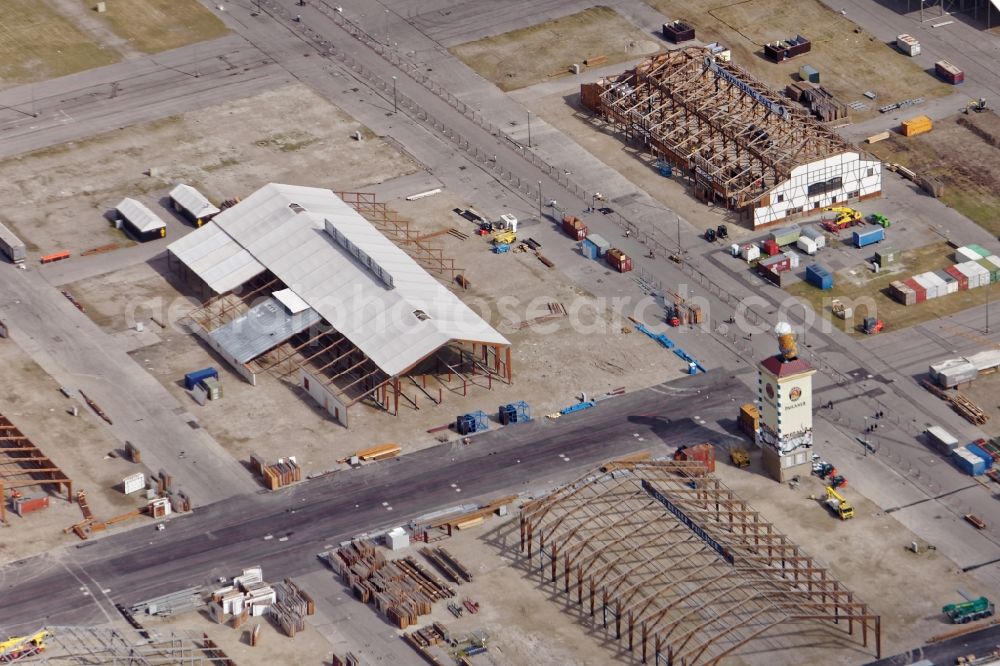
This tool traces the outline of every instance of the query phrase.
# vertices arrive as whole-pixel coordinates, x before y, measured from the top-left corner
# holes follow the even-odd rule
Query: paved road
[[[205,504],[248,492],[259,487],[247,471],[202,429],[193,429],[185,408],[155,379],[118,347],[117,343],[80,312],[56,289],[50,286],[36,270],[21,271],[7,264],[0,264],[0,316],[9,327],[12,339],[62,386],[83,391],[105,411],[114,423],[109,425],[94,417],[99,427],[107,427],[122,446],[128,440],[141,449],[144,466],[154,472],[163,469],[174,476],[177,489],[187,492],[195,504]],[[90,412],[85,403],[79,399],[80,409]]]
[[[121,127],[207,107],[228,100],[251,96],[293,80],[287,71],[237,34],[215,40],[42,82],[0,91],[0,158],[91,136]]]
[[[949,666],[956,663],[957,659],[971,654],[982,657],[994,651],[1000,643],[1000,626],[993,626],[981,631],[913,649],[908,652],[899,654],[866,664],[866,666],[907,666],[928,660],[937,666]]]
[[[665,454],[664,441],[674,446],[708,440],[725,446],[731,435],[699,425],[690,418],[697,414],[711,424],[732,414],[732,404],[749,398],[749,392],[735,375],[712,373],[659,386],[597,404],[596,408],[552,421],[545,419],[476,436],[471,445],[445,444],[389,461],[305,483],[281,492],[237,496],[170,521],[166,530],[159,532],[148,526],[87,543],[61,553],[28,559],[0,569],[0,633],[25,631],[43,624],[86,624],[113,615],[111,600],[128,604],[187,586],[206,583],[250,565],[261,564],[268,579],[300,575],[321,567],[315,553],[359,533],[404,522],[415,517],[480,498],[520,493],[537,493],[578,477],[597,463],[633,451],[651,449]]]

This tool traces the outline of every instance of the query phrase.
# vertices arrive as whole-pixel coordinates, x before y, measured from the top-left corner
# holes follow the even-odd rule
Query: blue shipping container
[[[586,238],[582,243],[582,251],[584,255],[590,259],[598,259],[598,250],[596,245],[590,242]]]
[[[219,375],[216,369],[210,367],[189,373],[184,376],[184,385],[187,390],[193,390],[202,380],[209,378],[214,378],[218,379]]]
[[[852,237],[854,246],[859,248],[882,241],[884,238],[884,230],[881,226],[877,228],[865,231],[854,231]]]
[[[828,270],[818,265],[810,265],[806,271],[806,282],[822,290],[831,289],[833,285],[833,276]]]
[[[952,459],[956,466],[965,473],[971,476],[976,476],[985,473],[985,462],[978,456],[970,452],[967,448],[963,446],[955,449],[952,453]]]
[[[970,452],[984,460],[986,469],[990,469],[993,465],[994,461],[991,455],[986,451],[976,444],[970,442],[966,447]]]

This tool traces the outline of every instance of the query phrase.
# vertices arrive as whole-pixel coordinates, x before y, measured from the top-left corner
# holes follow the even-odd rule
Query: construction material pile
[[[283,583],[275,584],[276,602],[269,607],[269,614],[276,624],[290,637],[294,637],[296,633],[305,629],[305,617],[315,613],[315,604],[311,596],[289,579],[285,579]]]
[[[294,457],[280,458],[276,464],[268,464],[259,456],[255,454],[250,456],[250,461],[253,471],[261,476],[265,485],[273,491],[297,482],[301,480],[301,469]]]
[[[388,562],[377,549],[373,541],[365,539],[352,542],[327,555],[328,561],[357,598],[364,603],[371,603],[399,628],[405,628],[419,621],[419,616],[429,614],[434,601],[454,597],[454,590],[410,557]]]
[[[262,569],[258,566],[243,570],[242,574],[233,578],[232,584],[213,591],[211,598],[210,609],[214,618],[220,623],[224,623],[228,615],[234,615],[233,625],[238,628],[251,616],[257,617],[263,616],[277,599],[275,588],[263,582]]]

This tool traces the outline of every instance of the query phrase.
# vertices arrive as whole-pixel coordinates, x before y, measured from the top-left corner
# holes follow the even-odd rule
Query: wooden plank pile
[[[333,557],[329,558],[331,564],[355,596],[364,603],[371,603],[399,628],[405,628],[419,621],[419,616],[430,614],[434,601],[453,597],[455,593],[451,587],[429,572],[411,557],[388,562],[370,540],[359,540],[339,549]]]
[[[268,464],[259,456],[255,454],[250,457],[251,469],[261,476],[266,487],[273,491],[292,484],[301,481],[301,469],[294,457],[280,458],[276,464]]]
[[[443,624],[435,622],[432,625],[408,634],[404,634],[404,640],[420,653],[423,655],[423,650],[429,647],[442,644],[447,645],[450,641],[449,633]]]
[[[950,399],[954,410],[964,418],[974,424],[979,425],[985,424],[989,417],[981,408],[962,394],[958,393]]]
[[[289,637],[293,637],[299,632],[305,630],[305,616],[315,614],[315,604],[311,596],[289,579],[285,579],[284,582],[273,586],[276,593],[276,602],[270,606],[269,611],[271,617],[274,621]]]

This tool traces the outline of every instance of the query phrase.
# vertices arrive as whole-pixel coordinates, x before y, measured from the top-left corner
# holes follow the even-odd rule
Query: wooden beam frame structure
[[[72,502],[72,481],[62,472],[60,468],[39,449],[5,416],[0,413],[0,487],[9,490],[38,486],[54,486],[57,493],[65,491],[67,501]],[[0,504],[7,500],[0,491]]]
[[[527,569],[557,582],[561,571],[563,592],[580,607],[589,601],[589,616],[626,643],[629,651],[641,650],[641,662],[679,666],[714,664],[753,641],[766,641],[768,650],[795,649],[789,624],[825,622],[835,640],[856,640],[855,624],[861,629],[861,647],[869,648],[869,632],[873,632],[875,659],[881,658],[881,619],[838,580],[695,461],[617,461],[604,472],[599,470],[521,508],[520,547]]]
[[[706,65],[711,52],[701,47],[690,47],[659,54],[620,75],[600,82],[600,116],[631,139],[641,139],[653,156],[685,169],[692,176],[698,196],[714,199],[737,211],[754,206],[775,186],[789,179],[794,166],[857,150],[795,104],[733,64],[716,60],[713,65],[722,73],[718,75]]]

